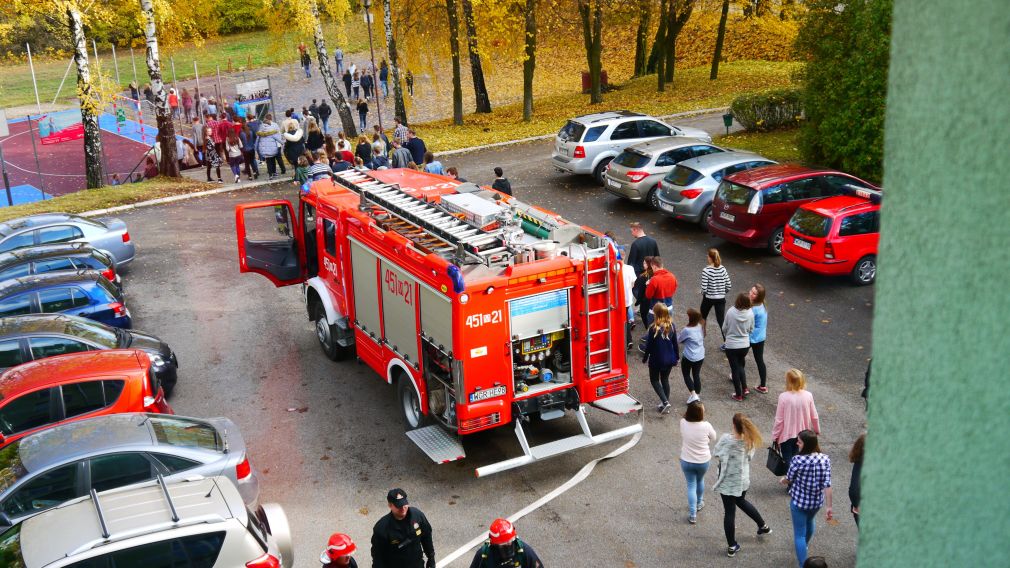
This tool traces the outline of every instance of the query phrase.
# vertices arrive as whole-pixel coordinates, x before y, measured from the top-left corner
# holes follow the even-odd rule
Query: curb
[[[166,197],[119,206],[85,212],[78,215],[87,217],[103,215],[191,199],[270,185],[278,182],[258,181],[238,186],[221,188]],[[458,149],[438,153],[439,156],[454,155],[536,141],[554,138],[554,133],[537,136]],[[690,111],[656,117],[661,119],[680,118],[714,113],[726,110],[729,107],[720,107]]]

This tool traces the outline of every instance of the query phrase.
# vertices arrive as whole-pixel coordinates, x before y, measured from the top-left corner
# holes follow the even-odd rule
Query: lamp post
[[[365,10],[365,19],[368,30],[371,60],[371,71],[373,74],[373,91],[375,94],[375,100],[378,118],[378,123],[380,130],[384,132],[382,121],[382,113],[380,99],[377,93],[379,87],[378,82],[378,78],[374,74],[377,68],[375,62],[372,28],[372,18],[370,13],[370,9],[372,5],[372,0],[363,0],[363,6]]]

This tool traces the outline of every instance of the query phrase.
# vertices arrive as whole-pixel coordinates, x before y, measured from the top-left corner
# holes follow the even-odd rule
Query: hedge
[[[737,121],[746,129],[750,131],[766,131],[795,126],[801,121],[803,112],[801,91],[797,89],[782,89],[745,95],[735,98],[731,105],[731,111]]]

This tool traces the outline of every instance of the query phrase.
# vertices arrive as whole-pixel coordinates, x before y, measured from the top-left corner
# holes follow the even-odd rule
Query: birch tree
[[[357,135],[356,125],[352,115],[350,106],[338,86],[329,68],[327,50],[320,19],[318,5],[316,0],[308,0],[311,5],[311,12],[313,27],[313,41],[316,49],[320,72],[328,94],[334,104],[341,122],[343,130],[346,136],[353,137]]]
[[[74,51],[74,60],[78,69],[77,82],[77,91],[79,99],[84,131],[84,148],[85,170],[88,189],[104,187],[103,163],[101,158],[103,152],[98,118],[101,112],[101,103],[92,85],[87,48],[81,14],[75,3],[67,2],[65,8]]]
[[[403,124],[408,124],[402,86],[400,79],[398,50],[393,30],[391,11],[391,0],[383,0],[384,26],[391,74],[392,78],[394,94],[394,116],[399,117]]]
[[[141,13],[144,19],[144,31],[146,46],[146,62],[153,92],[155,96],[155,109],[158,132],[158,139],[161,149],[161,162],[158,169],[161,175],[172,177],[180,177],[176,145],[174,126],[161,73],[158,41],[154,10],[151,0],[140,0]]]

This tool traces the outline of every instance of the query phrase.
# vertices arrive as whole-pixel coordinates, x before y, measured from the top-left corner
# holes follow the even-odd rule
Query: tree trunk
[[[581,17],[583,29],[584,40],[591,83],[590,104],[597,104],[602,102],[601,76],[602,64],[601,60],[602,44],[601,30],[602,26],[602,9],[601,0],[579,0],[579,10]]]
[[[319,65],[320,74],[323,79],[326,90],[334,105],[341,122],[345,136],[352,138],[358,135],[351,108],[335,81],[328,64],[328,58],[323,31],[319,17],[318,5],[316,0],[312,0],[311,6],[312,10],[314,36],[313,39]]]
[[[639,0],[639,16],[638,27],[636,35],[636,45],[634,69],[634,76],[639,77],[646,74],[647,63],[648,33],[650,24],[652,4],[651,0]]]
[[[657,39],[654,45],[655,59],[655,69],[657,73],[657,91],[661,92],[665,91],[666,79],[666,51],[665,47],[666,41],[667,24],[669,5],[673,0],[661,0],[659,16],[659,28],[657,34]]]
[[[646,65],[646,74],[650,74],[656,72],[659,60],[659,54],[664,52],[662,48],[665,37],[665,9],[661,8],[659,15],[660,24],[657,29],[651,49],[650,49]]]
[[[104,187],[102,160],[102,148],[98,118],[101,111],[99,100],[91,85],[88,55],[80,12],[73,4],[68,3],[66,13],[69,20],[69,29],[74,47],[74,60],[78,68],[77,87],[84,132],[84,153],[87,187],[88,189]]]
[[[392,26],[390,0],[383,0],[384,22],[385,32],[393,86],[394,96],[394,108],[395,116],[399,118],[404,125],[408,124],[398,64],[398,52]]]
[[[668,17],[667,34],[667,44],[666,79],[672,86],[674,78],[676,49],[676,41],[679,34],[691,16],[694,6],[695,0],[670,0],[670,12]]]
[[[446,6],[449,24],[449,33],[452,67],[453,99],[453,123],[458,126],[463,125],[463,116],[460,63],[459,42],[459,21],[456,0],[446,0]]]
[[[463,11],[467,34],[467,43],[475,95],[475,107],[477,113],[491,113],[491,105],[485,81],[480,55],[478,49],[478,40],[471,0],[462,0]]]
[[[158,133],[158,139],[161,149],[161,162],[158,167],[161,175],[171,177],[180,177],[174,125],[160,68],[160,58],[152,0],[140,0],[140,5],[144,20],[144,31],[146,43],[146,62],[153,92],[155,96],[155,110]]]
[[[716,80],[718,76],[718,72],[724,41],[728,16],[730,0],[723,0],[721,15],[718,30],[716,43],[711,67],[710,80]]]
[[[537,0],[526,0],[524,46],[525,57],[523,65],[523,122],[530,122],[533,114],[533,83],[536,64],[537,30],[536,12]]]

